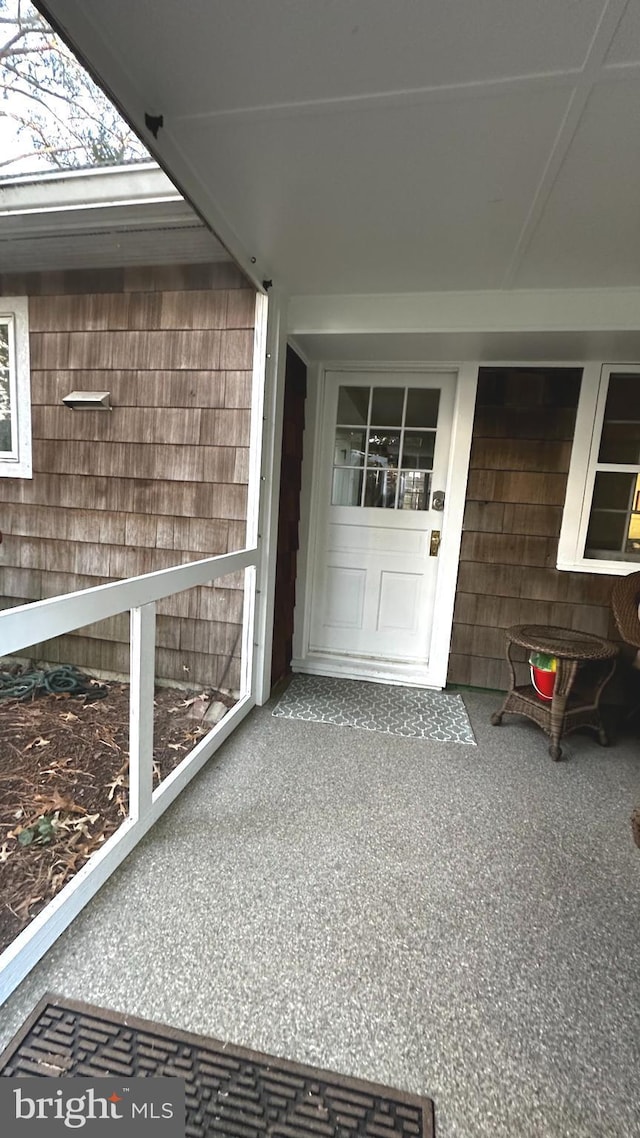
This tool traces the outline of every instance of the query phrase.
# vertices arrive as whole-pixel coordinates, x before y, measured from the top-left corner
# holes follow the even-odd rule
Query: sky
[[[0,99],[0,178],[6,177],[11,174],[30,173],[47,167],[46,162],[34,152],[26,132],[20,138],[15,123],[3,113],[14,107],[20,111],[24,108],[25,100],[16,95],[12,95],[7,99]],[[8,159],[19,156],[31,150],[29,157],[9,166],[4,165]],[[14,4],[10,3],[1,11],[4,16],[11,15]],[[2,30],[2,42],[6,42],[6,38],[9,34],[5,26]]]
[[[126,135],[126,161],[150,161],[106,97],[96,89],[84,70],[62,44],[53,56],[41,48],[50,46],[58,40],[52,33],[42,30],[42,19],[25,0],[21,0],[21,11],[27,20],[31,14],[41,23],[18,46],[29,49],[29,54],[7,60],[22,73],[19,82],[24,90],[34,89],[26,75],[28,67],[38,83],[36,93],[40,102],[34,103],[24,95],[11,90],[2,98],[4,81],[12,87],[16,82],[16,71],[4,70],[0,59],[0,180],[7,180],[17,175],[57,169],[55,164],[38,153],[28,129],[21,131],[11,117],[11,113],[39,120],[43,145],[75,147],[79,166],[91,164],[97,148],[104,153],[104,140],[97,127],[113,131],[108,140],[118,151]],[[3,44],[8,44],[18,29],[16,22],[17,0],[0,0],[0,53]],[[52,57],[62,69],[69,86],[61,82],[60,72],[56,75],[51,66]]]
[[[12,162],[10,166],[3,165],[8,159],[19,156],[30,149],[28,136],[19,137],[13,122],[1,114],[2,107],[0,103],[0,164],[0,179],[15,175],[35,172],[52,168],[39,156],[33,152],[27,157],[18,162]]]

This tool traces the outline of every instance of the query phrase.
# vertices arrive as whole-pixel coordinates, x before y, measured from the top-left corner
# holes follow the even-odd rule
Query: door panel
[[[319,470],[319,490],[323,503],[318,515],[317,563],[315,567],[309,648],[314,654],[338,654],[356,658],[427,664],[438,558],[429,554],[431,530],[441,530],[442,513],[431,509],[433,490],[445,491],[456,373],[328,372],[326,378],[325,404]]]
[[[346,523],[335,524],[330,523],[327,546],[335,552],[344,551],[375,551],[384,552],[388,550],[389,536],[389,527],[350,525]],[[426,547],[426,534],[422,531],[395,528],[394,553],[399,554],[403,553],[420,555]]]
[[[367,573],[365,569],[359,569],[330,564],[327,566],[326,607],[324,618],[326,626],[338,629],[361,629],[363,625],[364,608]]]
[[[401,631],[407,633],[416,633],[419,623],[419,605],[421,582],[421,575],[382,570],[380,577],[379,608],[377,623],[377,630],[383,632]]]

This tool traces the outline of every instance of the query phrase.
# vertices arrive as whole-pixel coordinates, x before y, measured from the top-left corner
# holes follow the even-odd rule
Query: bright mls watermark
[[[185,1084],[182,1078],[73,1078],[62,1079],[35,1077],[31,1078],[0,1078],[0,1118],[2,1122],[2,1133],[11,1138],[48,1138],[77,1131],[87,1138],[97,1135],[105,1137],[112,1133],[127,1138],[185,1138]]]

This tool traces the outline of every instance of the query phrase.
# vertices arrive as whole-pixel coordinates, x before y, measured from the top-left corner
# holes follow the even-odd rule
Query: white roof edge
[[[0,216],[61,211],[73,209],[160,202],[183,201],[182,197],[166,174],[154,163],[87,170],[55,171],[37,175],[28,175],[0,183]]]

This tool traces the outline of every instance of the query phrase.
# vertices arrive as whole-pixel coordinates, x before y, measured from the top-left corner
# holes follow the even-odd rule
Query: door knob
[[[445,491],[433,491],[431,508],[436,511],[443,511],[445,502]]]

